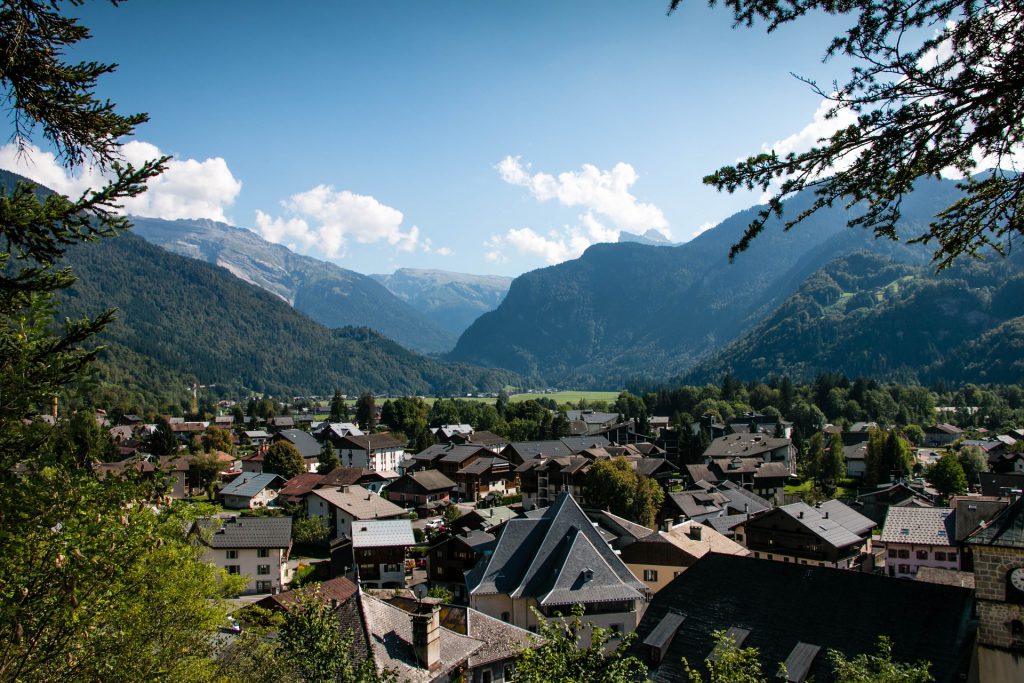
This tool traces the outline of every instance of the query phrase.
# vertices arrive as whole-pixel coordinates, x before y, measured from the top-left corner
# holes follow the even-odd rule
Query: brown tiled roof
[[[325,476],[315,473],[302,473],[289,480],[278,492],[280,496],[302,496],[307,494],[316,488],[320,485]]]
[[[369,434],[359,435],[349,435],[339,440],[339,448],[353,448],[363,450],[371,449],[375,450],[393,448],[404,448],[406,444],[396,439],[388,432]]]
[[[358,587],[350,580],[344,577],[338,577],[324,582],[313,584],[308,584],[301,589],[305,591],[315,590],[317,596],[325,602],[335,601],[339,604],[344,603],[355,595]],[[265,597],[256,604],[268,609],[281,609],[286,610],[298,600],[300,588]]]

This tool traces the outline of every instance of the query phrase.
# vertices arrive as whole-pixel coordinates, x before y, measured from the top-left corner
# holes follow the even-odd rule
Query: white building
[[[287,562],[291,546],[292,519],[288,517],[231,517],[226,519],[209,518],[197,521],[193,527],[193,533],[206,547],[202,557],[202,561],[209,562],[233,575],[245,575],[249,580],[244,593],[278,593],[285,589],[290,579]]]

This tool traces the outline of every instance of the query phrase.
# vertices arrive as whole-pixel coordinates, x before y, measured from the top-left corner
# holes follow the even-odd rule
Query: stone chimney
[[[439,600],[431,598],[425,598],[417,603],[415,612],[411,613],[413,637],[413,650],[419,666],[428,670],[435,670],[441,666],[440,645],[440,611]]]
[[[702,539],[702,527],[698,524],[692,524],[689,528],[689,535],[692,540],[699,541]]]

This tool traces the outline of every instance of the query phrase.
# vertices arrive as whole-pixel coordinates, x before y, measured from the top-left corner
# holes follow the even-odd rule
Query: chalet
[[[587,621],[599,626],[626,633],[634,631],[647,597],[647,591],[642,582],[638,581],[615,553],[569,493],[563,492],[542,514],[508,521],[492,553],[466,576],[470,602],[473,608],[500,620],[533,630],[537,627],[537,616],[530,608],[536,608],[543,619],[566,612],[575,604],[583,605]]]
[[[253,446],[259,446],[269,442],[272,436],[271,434],[263,430],[244,430],[242,433],[250,442]]]
[[[893,507],[906,507],[931,508],[935,506],[930,498],[902,481],[895,484],[886,485],[876,490],[859,495],[852,505],[862,514],[875,522],[880,527],[884,524],[888,510]]]
[[[777,503],[782,502],[785,484],[792,474],[782,462],[766,462],[756,457],[743,458],[735,457],[715,459],[704,465],[687,465],[686,469],[688,476],[692,482],[706,481],[717,484],[728,481],[753,492],[757,495]]]
[[[365,433],[353,423],[346,422],[338,423],[325,422],[312,429],[314,435],[321,443],[325,440],[329,440],[335,448],[339,448],[341,440],[349,436],[361,436]]]
[[[331,529],[333,538],[351,537],[353,523],[378,519],[392,519],[407,518],[408,512],[357,484],[338,488],[315,489],[306,497],[307,513],[309,517],[317,516],[323,518]]]
[[[734,538],[752,552],[754,557],[786,563],[834,567],[844,569],[859,569],[870,558],[871,542],[870,532],[875,526],[874,522],[838,501],[830,500],[814,508],[802,502],[782,506],[753,516],[735,527]]]
[[[455,480],[457,472],[464,467],[470,464],[480,457],[494,457],[494,452],[481,446],[471,445],[454,446],[453,444],[446,444],[446,449],[440,456],[433,461],[433,467],[450,479]],[[466,493],[460,489],[460,493]]]
[[[388,500],[406,507],[413,507],[433,510],[440,506],[447,505],[456,487],[456,483],[437,470],[421,470],[404,475],[395,480],[387,489]]]
[[[462,600],[466,598],[465,572],[471,570],[479,561],[492,552],[496,543],[496,538],[493,534],[482,531],[474,530],[461,533],[446,534],[430,547],[427,558],[427,576],[431,584],[443,586],[452,591],[457,599]]]
[[[267,419],[267,426],[273,431],[278,432],[282,430],[293,429],[295,428],[295,419],[291,416],[275,416]]]
[[[469,445],[483,447],[497,454],[509,444],[506,438],[485,430],[475,431],[468,434],[454,434],[446,440],[448,443]]]
[[[515,470],[509,462],[497,456],[491,457],[480,457],[465,465],[455,473],[455,480],[463,500],[474,503],[492,494],[498,494],[502,496],[517,494],[517,479]]]
[[[341,537],[331,545],[331,566],[333,575],[346,574],[367,588],[405,588],[405,557],[407,548],[416,545],[410,519],[402,519],[357,521],[353,524],[351,538]]]
[[[837,571],[828,568],[761,561],[748,557],[709,553],[655,595],[646,611],[630,651],[650,665],[650,679],[658,683],[690,681],[683,661],[697,668],[707,679],[705,659],[715,654],[714,632],[725,631],[740,648],[755,648],[764,674],[771,681],[783,663],[786,675],[778,680],[796,682],[834,680],[828,650],[838,650],[848,659],[877,652],[878,637],[885,633],[893,644],[893,658],[900,662],[930,661],[930,673],[938,683],[954,683],[965,679],[970,665],[974,631],[972,591],[963,588],[896,580],[866,573]],[[794,609],[795,601],[805,608]]]
[[[517,442],[512,442],[501,451],[501,456],[517,467],[530,460],[543,456],[553,457],[575,455],[588,448],[603,448],[612,444],[605,436],[595,435],[597,436],[573,437],[567,437],[557,440]]]
[[[267,506],[277,498],[279,489],[284,485],[284,479],[277,474],[267,473],[258,474],[243,472],[220,490],[219,495],[224,507],[232,509],[252,509]]]
[[[322,600],[337,607],[354,600],[358,589],[355,583],[342,576],[315,584],[316,596]],[[301,588],[269,595],[254,603],[264,609],[275,611],[287,611],[299,602]]]
[[[469,435],[473,433],[473,427],[469,424],[447,424],[430,430],[439,443],[449,443],[453,436],[458,435]]]
[[[518,516],[517,512],[511,508],[503,506],[496,506],[487,508],[477,508],[461,516],[448,525],[448,531],[456,534],[474,530],[483,531],[493,531],[509,520]]]
[[[247,576],[249,580],[245,593],[277,593],[283,590],[290,579],[287,561],[291,546],[292,519],[288,517],[231,517],[226,519],[200,519],[193,526],[193,533],[206,547],[202,559],[232,574]]]
[[[657,519],[672,522],[690,520],[697,522],[707,522],[715,518],[732,517],[743,518],[769,510],[773,507],[772,503],[732,482],[726,481],[717,484],[701,481],[684,491],[667,493]]]
[[[704,453],[705,462],[722,461],[729,462],[736,458],[744,459],[755,458],[767,463],[772,462],[782,463],[785,468],[791,471],[794,465],[795,451],[789,439],[772,437],[760,434],[732,434],[714,439]]]
[[[404,458],[405,448],[405,443],[398,440],[386,432],[369,434],[346,436],[338,441],[336,448],[338,450],[342,465],[352,467],[361,467],[375,470],[379,472],[390,471],[395,471]]]
[[[741,545],[719,533],[709,526],[705,526],[696,522],[688,521],[645,535],[626,545],[619,552],[620,557],[637,579],[642,580],[651,593],[656,593],[709,552],[740,555],[746,555],[750,552]]]
[[[398,477],[393,473],[377,471],[365,468],[353,467],[338,467],[327,473],[316,488],[336,488],[342,486],[356,484],[377,494],[386,486]]]
[[[278,492],[278,502],[283,503],[305,505],[305,499],[313,490],[321,485],[325,475],[309,472],[305,472],[294,477],[286,482]]]
[[[945,423],[940,423],[925,429],[925,441],[928,445],[937,446],[948,445],[963,436],[963,430],[953,425]]]
[[[551,505],[562,492],[569,492],[575,498],[583,502],[585,494],[586,474],[593,461],[579,454],[574,456],[540,457],[526,462],[516,469],[521,487],[523,509],[527,511]]]
[[[201,491],[201,482],[198,473],[191,465],[191,458],[187,456],[178,456],[170,455],[158,457],[158,468],[172,479],[169,494],[172,498],[179,499],[192,497]]]

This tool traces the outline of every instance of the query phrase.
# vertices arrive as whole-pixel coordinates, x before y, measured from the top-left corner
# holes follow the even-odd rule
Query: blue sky
[[[164,151],[177,159],[168,174],[129,210],[150,216],[218,218],[359,272],[387,272],[402,266],[512,275],[573,257],[589,244],[653,226],[680,242],[759,200],[756,194],[727,196],[701,185],[703,175],[769,144],[786,150],[805,145],[828,127],[814,117],[822,102],[791,71],[829,83],[845,76],[842,62],[821,63],[824,48],[842,23],[816,16],[767,36],[762,28],[732,28],[729,13],[693,2],[667,17],[666,2],[516,2],[247,3],[133,0],[117,8],[96,2],[78,10],[95,35],[71,56],[119,63],[119,69],[100,83],[99,94],[117,102],[123,112],[147,111],[151,117],[125,152],[130,160]],[[89,172],[63,180],[42,149],[27,168],[0,151],[0,163],[70,192],[90,180]]]

